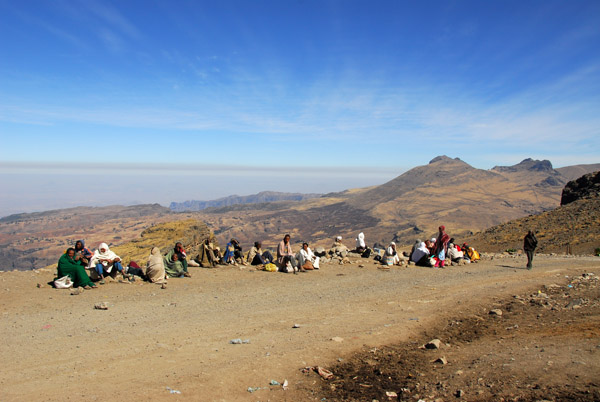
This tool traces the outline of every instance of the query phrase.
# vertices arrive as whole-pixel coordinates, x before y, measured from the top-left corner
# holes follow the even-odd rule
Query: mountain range
[[[93,249],[100,242],[107,242],[111,247],[139,238],[142,232],[158,224],[191,219],[204,222],[222,245],[235,236],[246,250],[256,241],[261,241],[272,250],[286,233],[291,234],[294,247],[303,240],[315,245],[329,246],[335,236],[341,235],[348,246],[353,246],[356,235],[363,231],[369,245],[394,241],[401,246],[412,244],[416,238],[425,239],[436,235],[438,225],[445,225],[449,234],[459,239],[472,237],[477,232],[516,219],[546,212],[559,207],[564,185],[582,174],[600,170],[600,164],[571,166],[555,169],[549,161],[526,159],[514,166],[497,166],[489,170],[478,169],[457,158],[438,156],[425,165],[416,167],[382,185],[317,196],[313,193],[303,200],[264,202],[270,193],[258,193],[253,203],[217,205],[200,211],[176,213],[157,204],[125,207],[119,206],[97,208],[83,207],[29,214],[13,215],[0,219],[0,269],[29,269],[54,263],[66,248],[82,237]],[[178,231],[166,228],[163,234],[172,233],[172,242],[177,241]]]
[[[246,196],[233,195],[213,200],[206,201],[190,200],[182,202],[171,202],[169,209],[175,212],[198,211],[213,207],[221,207],[242,204],[247,204],[262,203],[282,201],[300,201],[308,199],[320,197],[322,194],[283,193],[283,192],[264,191],[259,193]]]
[[[293,239],[328,245],[333,237],[340,235],[351,243],[359,232],[364,232],[368,243],[386,243],[392,240],[400,244],[412,244],[415,238],[435,237],[438,225],[444,224],[451,235],[464,236],[513,219],[550,210],[559,206],[563,186],[577,174],[600,169],[600,164],[571,166],[554,170],[551,162],[527,159],[513,166],[497,166],[489,170],[478,169],[457,158],[438,156],[425,165],[416,167],[390,181],[379,186],[334,193],[292,205],[286,203],[256,204],[252,206],[232,206],[225,209],[214,209],[200,212],[201,219],[207,222],[222,241],[234,236],[243,243],[250,244],[256,240],[276,242],[286,233],[290,233]]]

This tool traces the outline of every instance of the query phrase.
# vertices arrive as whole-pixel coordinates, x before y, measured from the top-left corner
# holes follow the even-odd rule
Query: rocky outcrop
[[[196,219],[189,219],[185,220],[169,222],[150,227],[142,232],[139,238],[112,248],[126,263],[133,260],[140,264],[145,264],[152,248],[156,246],[160,248],[163,255],[173,248],[176,242],[181,242],[186,250],[189,259],[194,257],[198,254],[200,246],[205,239],[209,238],[216,243],[214,236],[205,223]]]
[[[503,172],[530,171],[543,172],[555,172],[553,168],[552,163],[548,160],[534,160],[530,158],[526,158],[518,164],[511,166],[495,166],[492,170]]]
[[[573,181],[568,182],[563,190],[561,198],[561,205],[566,205],[580,199],[596,197],[600,196],[600,171],[598,171],[593,173],[587,174]]]

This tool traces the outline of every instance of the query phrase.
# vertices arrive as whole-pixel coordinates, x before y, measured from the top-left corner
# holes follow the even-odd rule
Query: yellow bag
[[[269,263],[265,265],[264,270],[267,271],[271,272],[275,272],[277,271],[277,267],[276,265],[272,263]]]

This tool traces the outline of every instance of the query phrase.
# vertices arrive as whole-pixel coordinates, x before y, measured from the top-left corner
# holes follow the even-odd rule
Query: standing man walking
[[[532,263],[534,256],[534,252],[537,246],[538,242],[533,231],[530,229],[524,239],[524,244],[523,248],[527,256],[528,261],[527,264],[527,269],[530,270],[532,269]]]

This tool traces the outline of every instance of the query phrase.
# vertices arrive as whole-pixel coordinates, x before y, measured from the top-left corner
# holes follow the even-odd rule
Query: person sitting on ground
[[[225,252],[223,259],[226,264],[230,264],[237,265],[238,262],[244,265],[248,265],[244,260],[242,252],[242,248],[239,243],[235,238],[231,238],[230,242],[227,244]]]
[[[445,231],[445,226],[439,226],[439,231],[438,236],[434,245],[434,250],[433,255],[437,260],[435,266],[443,268],[445,264],[446,257],[448,244],[450,239],[448,235]]]
[[[448,245],[448,258],[450,258],[451,262],[453,262],[457,263],[464,259],[464,254],[462,251],[458,250],[455,244],[451,242]]]
[[[216,265],[221,263],[221,259],[220,252],[219,248],[214,246],[214,245],[210,238],[207,238],[203,243],[198,255],[195,260],[199,265],[206,268],[211,267],[216,267]]]
[[[436,242],[436,238],[431,238],[431,239],[426,241],[427,246],[429,250],[430,254],[431,255],[433,256],[435,250],[434,249],[435,244]]]
[[[365,241],[365,236],[363,232],[360,232],[357,237],[356,240],[356,248],[355,252],[361,254],[367,249]]]
[[[333,244],[328,253],[331,257],[338,257],[342,258],[346,257],[348,253],[348,249],[342,242],[342,236],[337,236],[335,239]]]
[[[356,239],[356,249],[353,251],[360,254],[362,258],[368,258],[371,256],[372,250],[368,247],[366,246],[365,237],[364,233],[362,232],[360,233],[359,233]]]
[[[145,275],[143,269],[134,261],[130,261],[128,265],[124,268],[124,271],[130,276],[129,280],[134,282],[134,276],[138,276],[145,280]]]
[[[164,260],[158,247],[153,247],[146,266],[146,279],[150,282],[163,285],[163,288],[166,284],[165,273],[165,267]]]
[[[410,261],[416,262],[417,261],[413,261],[413,254],[415,250],[419,248],[422,242],[420,239],[417,239],[415,243],[414,243],[408,256]]]
[[[399,254],[396,249],[396,245],[395,242],[390,242],[389,246],[386,249],[384,255],[382,259],[382,263],[385,265],[402,265],[402,261],[403,262],[405,257],[401,258]]]
[[[291,248],[290,239],[291,239],[289,234],[286,234],[281,242],[279,243],[277,251],[277,264],[279,268],[280,272],[292,272],[296,273],[298,269],[298,265]]]
[[[117,272],[120,272],[124,278],[129,278],[128,274],[123,271],[120,257],[110,250],[106,243],[101,243],[98,248],[94,253],[87,268],[91,268],[95,269],[100,279],[100,285],[105,283],[104,277],[108,274],[114,278]]]
[[[298,253],[296,257],[297,258],[299,267],[306,270],[318,269],[320,268],[319,264],[320,258],[316,256],[309,247],[308,243],[304,242],[301,249]]]
[[[248,253],[247,260],[251,265],[265,265],[269,263],[272,263],[274,259],[271,253],[267,250],[263,252],[261,247],[262,247],[261,242],[255,242],[254,245]]]
[[[430,253],[427,247],[426,242],[421,242],[417,248],[413,252],[411,256],[411,261],[415,262],[416,266],[432,267],[430,260]]]
[[[449,242],[448,244],[452,243],[458,252],[459,251],[464,251],[461,248],[461,246],[455,242],[455,238],[450,238]]]
[[[85,267],[89,264],[90,259],[92,258],[93,254],[85,245],[84,240],[77,240],[75,244],[74,250],[75,250],[74,260],[80,264]]]
[[[65,253],[59,258],[57,270],[58,278],[61,278],[65,276],[69,276],[73,282],[75,288],[82,287],[86,289],[91,289],[97,287],[91,280],[80,262],[74,259],[76,252],[74,248],[68,248]]]
[[[167,273],[171,276],[171,273],[175,274],[180,271],[179,266],[181,264],[182,275],[186,277],[191,277],[191,275],[188,271],[188,266],[186,257],[186,253],[181,242],[177,242],[174,247],[165,256],[164,260]],[[175,260],[173,257],[175,254],[177,257]],[[178,275],[172,275],[175,276],[180,276]]]
[[[464,258],[469,260],[471,262],[476,262],[480,260],[480,256],[478,252],[472,247],[467,244],[468,243],[463,243],[462,248],[463,253],[464,251]]]
[[[176,278],[179,277],[192,277],[189,273],[184,270],[184,266],[182,262],[179,258],[180,254],[176,253],[169,253],[163,257],[163,260],[165,268],[165,272],[168,277]]]

